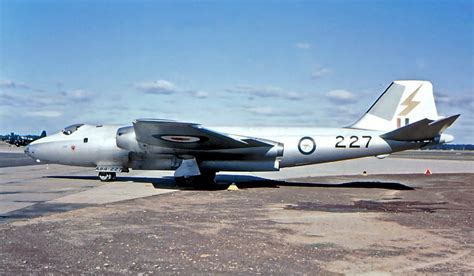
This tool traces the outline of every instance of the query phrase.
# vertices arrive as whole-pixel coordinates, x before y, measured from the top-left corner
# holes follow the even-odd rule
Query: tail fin
[[[393,81],[390,85],[371,107],[364,116],[350,127],[355,128],[374,130],[390,131],[410,124],[424,119],[435,120],[439,119],[433,95],[433,88],[431,83],[427,81],[407,80],[409,81]]]

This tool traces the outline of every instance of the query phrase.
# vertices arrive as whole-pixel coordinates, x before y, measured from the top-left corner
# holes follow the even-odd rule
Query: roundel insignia
[[[310,137],[307,136],[300,139],[298,145],[298,149],[302,154],[307,155],[311,154],[312,153],[316,150],[316,145],[314,140]]]
[[[192,136],[173,135],[164,135],[160,137],[163,140],[171,142],[182,143],[192,143],[197,142],[201,140],[201,138]]]

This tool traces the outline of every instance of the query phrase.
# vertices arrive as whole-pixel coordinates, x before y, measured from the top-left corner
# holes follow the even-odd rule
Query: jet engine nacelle
[[[130,151],[131,152],[139,152],[143,151],[140,148],[138,143],[136,139],[135,132],[133,126],[126,126],[128,127],[123,127],[118,129],[117,131],[116,138],[116,143],[119,148]]]

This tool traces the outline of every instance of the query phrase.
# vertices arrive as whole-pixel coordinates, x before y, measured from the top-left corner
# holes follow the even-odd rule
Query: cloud
[[[27,116],[42,117],[52,118],[59,117],[63,115],[62,112],[57,111],[53,110],[43,110],[41,111],[29,111],[25,113]]]
[[[453,104],[454,102],[453,98],[452,98],[445,94],[439,93],[435,93],[434,97],[437,105],[448,105],[448,106]]]
[[[275,108],[272,106],[244,106],[243,111],[248,113],[271,119],[279,118],[279,119],[283,118],[287,119],[292,118],[298,118],[310,116],[313,112],[313,110],[309,110],[305,111],[297,108],[288,110],[289,109]],[[280,123],[277,119],[276,124]]]
[[[435,98],[436,104],[441,105],[452,107],[460,108],[464,108],[468,110],[474,108],[474,98],[470,92],[466,94],[470,96],[465,96],[463,97],[457,96],[454,98],[442,93],[435,93]]]
[[[337,89],[329,91],[325,94],[326,98],[332,103],[327,105],[323,108],[325,112],[325,117],[330,118],[331,123],[339,126],[351,124],[357,118],[361,115],[364,110],[361,107],[355,94],[347,90],[341,89]]]
[[[13,93],[4,91],[0,91],[0,106],[11,106],[15,105],[16,102],[16,98],[14,94],[13,96]]]
[[[0,106],[9,106],[14,108],[27,110],[49,108],[69,109],[69,111],[83,111],[93,99],[90,94],[81,90],[82,92],[77,91],[67,92],[59,92],[27,94],[16,94],[14,95],[0,92]],[[74,108],[70,107],[74,104]]]
[[[25,89],[42,92],[43,90],[32,87],[26,84],[10,80],[0,80],[0,88],[7,89]]]
[[[147,81],[134,83],[133,86],[136,89],[140,91],[148,94],[161,95],[182,94],[186,94],[192,97],[201,99],[209,97],[209,92],[198,90],[185,90],[181,89],[171,82],[166,80],[157,80],[155,81]]]
[[[86,98],[88,97],[88,93],[84,90],[80,89],[76,89],[78,90],[74,90],[66,92],[66,95],[73,98],[77,99],[81,99]]]
[[[10,113],[15,114],[16,117],[12,120],[18,121],[22,118],[40,118],[36,121],[41,122],[41,118],[45,119],[50,118],[73,118],[83,116],[86,111],[95,108],[90,104],[97,96],[92,97],[91,93],[83,89],[59,90],[58,87],[48,90],[38,89],[30,85],[9,80],[7,81],[0,81],[0,86],[3,87],[0,92],[0,107]],[[22,89],[20,93],[16,90]]]
[[[157,81],[142,82],[138,82],[133,84],[133,87],[140,91],[151,94],[160,94],[167,95],[172,94],[177,92],[177,88],[176,87],[173,83],[166,80],[155,80]]]
[[[296,44],[295,42],[295,47],[299,49],[303,49],[306,50],[311,48],[311,44],[307,42],[297,42]]]
[[[63,91],[60,93],[65,99],[63,100],[71,100],[75,102],[87,102],[91,100],[91,95],[89,92],[82,89],[78,89],[74,90]]]
[[[326,97],[330,100],[337,103],[349,103],[354,101],[355,100],[355,96],[352,92],[345,90],[332,90],[327,93],[326,92]]]
[[[462,100],[459,101],[459,103],[463,108],[467,109],[467,110],[469,113],[473,111],[471,110],[474,110],[474,97],[470,96],[472,97],[466,97]]]
[[[201,99],[206,98],[209,96],[209,93],[204,91],[189,91],[190,93],[193,97]]]
[[[311,74],[311,78],[314,79],[318,79],[324,77],[330,73],[331,71],[330,69],[322,66],[318,66]]]
[[[362,115],[362,110],[360,110],[360,108],[354,105],[338,105],[335,109],[336,110],[338,114],[343,114],[347,119],[347,116],[355,116]],[[330,112],[334,111],[335,110],[333,108]]]
[[[16,83],[10,80],[1,80],[0,83],[0,88],[14,88],[16,87]]]
[[[258,107],[249,107],[245,109],[246,112],[258,115],[272,115],[276,113],[272,107],[264,106],[260,106]]]
[[[278,87],[270,87],[272,86],[261,87],[246,85],[239,85],[234,88],[226,89],[227,92],[242,94],[246,94],[251,97],[269,98],[273,97],[276,98],[282,98],[292,100],[298,100],[302,98],[303,94],[293,91],[286,90]]]

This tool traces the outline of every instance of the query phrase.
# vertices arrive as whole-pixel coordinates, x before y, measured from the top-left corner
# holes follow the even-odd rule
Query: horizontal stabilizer
[[[425,119],[419,121],[405,126],[384,134],[381,137],[385,139],[401,141],[418,141],[429,140],[434,138],[441,133],[453,123],[460,115],[460,114],[434,121],[433,120]]]

